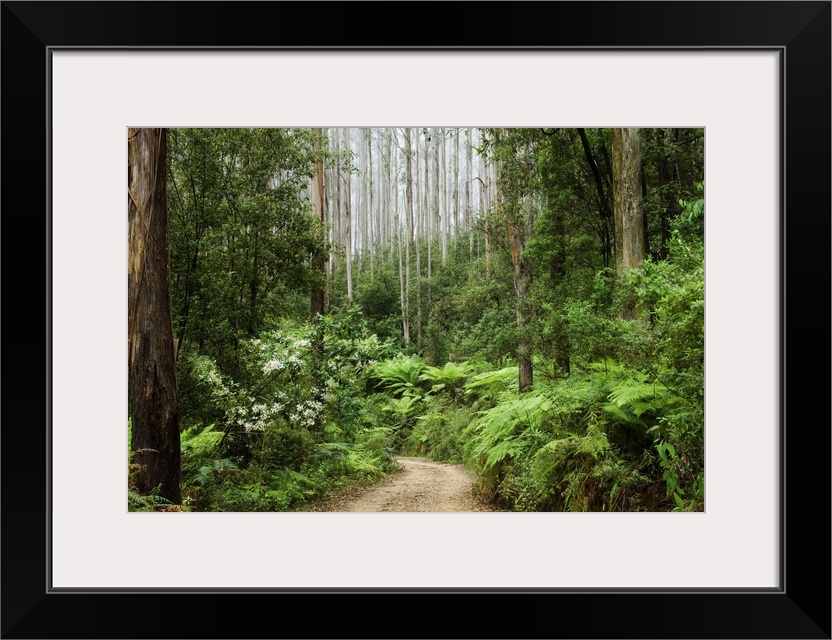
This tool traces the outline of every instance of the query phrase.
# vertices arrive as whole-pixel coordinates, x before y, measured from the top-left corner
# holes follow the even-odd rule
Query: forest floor
[[[401,471],[384,479],[372,487],[345,491],[326,501],[312,505],[308,511],[323,512],[488,512],[497,510],[477,498],[472,491],[473,477],[462,465],[437,462],[418,458],[396,458]]]

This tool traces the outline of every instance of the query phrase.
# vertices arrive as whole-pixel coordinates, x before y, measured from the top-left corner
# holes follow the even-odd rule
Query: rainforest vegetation
[[[128,146],[129,290],[128,506],[130,510],[241,511],[297,511],[342,489],[370,484],[395,471],[395,456],[418,456],[464,464],[476,477],[475,492],[506,511],[703,511],[704,503],[704,129],[413,128],[211,129],[130,129]]]

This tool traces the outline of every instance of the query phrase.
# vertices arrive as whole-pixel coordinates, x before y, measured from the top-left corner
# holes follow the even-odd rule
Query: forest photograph
[[[430,126],[390,128],[128,128],[128,334],[127,505],[130,512],[699,512],[705,511],[704,128],[507,128]]]

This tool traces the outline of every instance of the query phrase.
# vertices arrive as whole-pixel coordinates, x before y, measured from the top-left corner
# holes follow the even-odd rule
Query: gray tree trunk
[[[345,227],[344,231],[345,241],[345,252],[347,283],[348,299],[351,304],[353,299],[352,264],[352,232],[351,209],[352,205],[351,200],[351,167],[346,171],[345,196]],[[347,157],[351,159],[350,128],[343,128],[343,134],[344,146],[347,153]]]
[[[638,128],[614,128],[613,133],[612,153],[616,267],[619,274],[642,265],[644,258],[645,249],[642,202],[640,133]],[[634,301],[626,301],[620,315],[624,319],[634,319],[638,314]]]

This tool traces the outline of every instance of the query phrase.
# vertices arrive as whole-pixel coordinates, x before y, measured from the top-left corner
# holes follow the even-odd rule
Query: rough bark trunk
[[[175,370],[175,351],[172,324],[169,276],[169,251],[167,233],[166,162],[166,129],[128,129],[128,217],[129,233],[128,300],[129,407],[132,423],[132,463],[136,465],[134,475],[135,489],[145,495],[158,488],[159,495],[176,504],[181,503],[180,480],[181,475],[178,398]]]
[[[615,249],[617,272],[621,275],[628,270],[641,266],[644,258],[644,236],[642,202],[640,137],[638,128],[615,128],[613,132],[613,183],[615,230]],[[633,301],[627,301],[621,312],[621,318],[632,319],[638,314]]]

